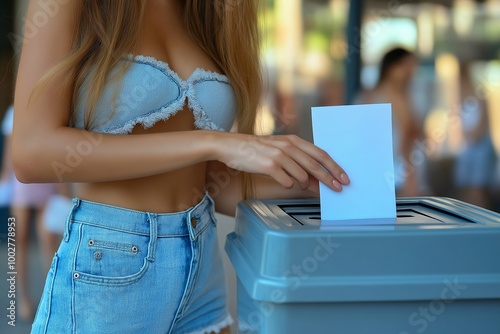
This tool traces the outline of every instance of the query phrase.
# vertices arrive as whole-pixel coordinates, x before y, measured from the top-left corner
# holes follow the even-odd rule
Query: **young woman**
[[[409,196],[417,196],[421,192],[417,179],[417,170],[422,166],[407,166],[412,161],[411,156],[415,142],[419,135],[420,130],[417,124],[412,108],[409,86],[417,66],[417,59],[414,54],[405,49],[397,47],[387,52],[384,56],[380,64],[379,79],[373,90],[361,94],[360,102],[365,103],[383,103],[388,102],[392,103],[393,121],[393,138],[395,159],[396,189],[398,196],[408,197]]]
[[[156,0],[133,0],[93,1],[73,0],[53,2],[55,14],[41,26],[33,38],[26,37],[22,54],[16,91],[13,157],[17,177],[24,182],[77,182],[80,186],[67,222],[63,242],[54,257],[31,333],[227,333],[231,321],[226,308],[226,297],[221,259],[217,249],[214,210],[233,215],[237,202],[246,196],[267,197],[309,196],[318,189],[318,180],[339,192],[349,181],[347,175],[324,151],[294,136],[258,137],[252,134],[260,90],[256,12],[256,1]],[[30,0],[27,21],[39,20],[47,6],[36,0]],[[238,132],[227,132],[234,126]]]

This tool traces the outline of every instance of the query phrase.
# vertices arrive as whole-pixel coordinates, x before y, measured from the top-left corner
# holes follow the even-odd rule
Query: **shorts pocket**
[[[147,269],[149,264],[147,257],[149,241],[149,236],[133,234],[92,225],[82,224],[75,224],[79,230],[79,244],[76,251],[73,278],[75,280],[92,284],[105,285],[113,285],[117,286],[130,284],[136,282],[143,276]]]
[[[52,301],[52,295],[57,268],[58,260],[59,259],[57,254],[55,254],[48,272],[44,288],[40,302],[36,312],[34,321],[32,329],[32,333],[46,333],[50,315],[51,311]]]

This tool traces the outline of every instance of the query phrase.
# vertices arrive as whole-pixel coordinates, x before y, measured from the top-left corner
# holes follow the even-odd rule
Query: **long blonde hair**
[[[239,133],[254,134],[256,114],[261,92],[261,80],[259,60],[259,41],[257,21],[258,0],[178,0],[182,2],[183,17],[190,35],[230,80],[236,95],[237,102],[236,127]],[[85,128],[89,128],[93,117],[94,111],[112,68],[117,65],[121,57],[128,53],[135,53],[140,29],[143,19],[146,0],[121,0],[103,1],[83,0],[77,16],[80,20],[76,23],[73,45],[70,55],[42,78],[38,85],[44,87],[61,74],[71,73],[70,82],[73,92],[72,104],[77,101],[79,91],[86,79],[90,81],[85,114]],[[250,176],[243,172],[242,181],[242,193],[244,198],[252,197],[254,192]],[[71,110],[76,108],[72,105]]]

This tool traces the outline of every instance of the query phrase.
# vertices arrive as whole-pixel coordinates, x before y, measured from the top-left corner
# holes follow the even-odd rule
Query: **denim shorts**
[[[192,208],[182,212],[162,214],[136,211],[73,198],[73,206],[67,220],[63,241],[52,262],[31,332],[52,334],[69,333],[87,334],[120,333],[174,334],[216,332],[231,324],[232,320],[227,310],[226,289],[223,266],[218,244],[213,200],[206,194],[202,201]]]

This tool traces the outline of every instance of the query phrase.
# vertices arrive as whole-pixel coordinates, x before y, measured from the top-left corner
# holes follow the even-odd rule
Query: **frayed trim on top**
[[[194,117],[194,124],[196,128],[201,129],[210,130],[225,131],[216,125],[204,111],[194,96],[194,91],[190,88],[187,93],[188,102],[188,106],[192,109]]]
[[[200,80],[216,80],[221,82],[230,83],[228,77],[222,74],[204,69],[205,68],[198,67],[193,71],[189,78],[185,80],[181,79],[177,72],[173,71],[166,62],[157,59],[151,56],[137,55],[128,54],[126,58],[127,60],[138,63],[147,64],[152,66],[160,70],[169,74],[173,77],[180,83],[187,82],[185,83],[194,82]]]
[[[217,126],[203,110],[194,98],[189,98],[193,94],[189,92],[183,98],[173,104],[166,107],[163,107],[147,115],[135,118],[127,122],[123,125],[117,128],[114,128],[103,131],[103,133],[112,134],[130,134],[135,127],[139,124],[143,126],[144,130],[150,128],[160,121],[166,121],[180,111],[184,107],[186,96],[188,99],[188,106],[192,109],[194,117],[194,124],[197,129],[224,131],[225,130]]]
[[[205,334],[216,333],[220,333],[221,330],[233,324],[233,320],[231,316],[227,315],[225,319],[222,321],[216,324],[210,326],[199,330],[187,333],[188,334]]]
[[[114,134],[130,134],[134,128],[138,124],[142,125],[144,129],[150,128],[160,121],[167,121],[170,117],[174,116],[177,112],[181,110],[185,104],[185,98],[184,98],[168,106],[159,109],[147,115],[138,117],[134,119],[130,120],[123,125],[117,128],[114,128],[103,131],[103,133]]]

